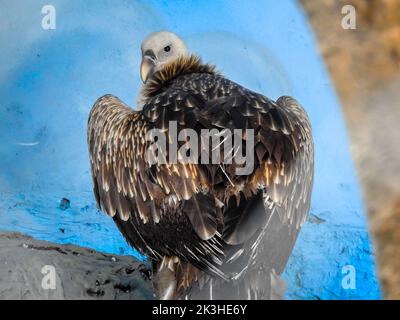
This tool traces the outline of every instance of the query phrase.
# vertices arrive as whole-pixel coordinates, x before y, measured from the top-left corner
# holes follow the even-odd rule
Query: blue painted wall
[[[286,94],[293,95],[306,107],[312,122],[316,149],[316,174],[310,219],[304,226],[284,276],[288,283],[287,298],[310,299],[374,299],[380,297],[379,286],[376,279],[374,261],[360,192],[349,153],[348,142],[338,101],[322,60],[317,51],[315,40],[305,17],[299,6],[293,1],[108,1],[102,0],[76,1],[52,0],[57,12],[57,29],[48,31],[41,29],[41,9],[45,1],[22,1],[2,0],[0,6],[0,136],[0,230],[17,230],[45,240],[82,245],[106,252],[137,255],[124,241],[110,219],[97,211],[92,194],[86,143],[86,122],[89,111],[96,98],[106,93],[113,93],[134,107],[141,83],[139,78],[140,42],[148,33],[162,29],[174,30],[185,39],[191,51],[200,54],[205,61],[215,63],[222,72],[233,80],[273,98]],[[342,267],[350,264],[356,269],[356,290],[342,289]],[[69,198],[72,206],[66,210],[58,208],[61,197]]]

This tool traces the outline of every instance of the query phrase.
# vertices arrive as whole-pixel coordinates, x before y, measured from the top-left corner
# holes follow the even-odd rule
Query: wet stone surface
[[[127,256],[117,256],[105,254],[93,250],[71,245],[60,245],[38,240],[16,233],[0,233],[0,300],[5,299],[153,299],[150,273],[147,266]]]

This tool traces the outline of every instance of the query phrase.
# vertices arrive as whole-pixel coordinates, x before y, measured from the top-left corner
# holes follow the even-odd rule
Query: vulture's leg
[[[157,299],[163,300],[180,299],[185,299],[186,294],[191,290],[193,284],[198,283],[200,279],[204,276],[203,272],[198,269],[189,263],[184,262],[175,256],[170,257],[165,257],[159,262],[153,262],[153,285],[155,293]]]
[[[166,300],[177,299],[176,295],[177,283],[175,268],[175,258],[178,259],[177,257],[165,257],[159,262],[153,262],[153,286],[156,298],[160,300]]]

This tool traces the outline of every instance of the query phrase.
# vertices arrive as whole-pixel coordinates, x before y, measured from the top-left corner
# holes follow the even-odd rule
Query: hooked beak
[[[142,80],[144,84],[153,73],[155,68],[155,66],[154,55],[147,55],[147,54],[143,56],[141,64],[140,72],[141,80]]]

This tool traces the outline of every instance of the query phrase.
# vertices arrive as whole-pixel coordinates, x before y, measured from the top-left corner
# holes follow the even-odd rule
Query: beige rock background
[[[374,236],[378,263],[378,272],[382,283],[385,299],[400,299],[400,0],[299,0],[309,18],[319,43],[320,48],[341,100],[351,140],[352,154],[362,186],[366,206],[369,214],[370,226]],[[342,7],[349,4],[356,8],[356,30],[344,30],[340,24],[343,18]]]

